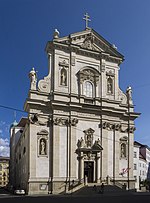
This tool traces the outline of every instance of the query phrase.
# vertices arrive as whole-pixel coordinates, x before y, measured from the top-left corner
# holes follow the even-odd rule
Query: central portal
[[[84,161],[84,177],[87,176],[87,179],[88,183],[93,183],[94,171],[94,162],[92,161]]]

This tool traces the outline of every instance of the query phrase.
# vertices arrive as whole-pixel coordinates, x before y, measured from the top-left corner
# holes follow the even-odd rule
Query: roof
[[[9,161],[10,159],[10,157],[6,157],[0,156],[0,161]]]
[[[139,158],[145,160],[146,162],[146,158],[140,153],[139,154]]]
[[[22,117],[19,122],[17,126],[18,127],[25,127],[26,124],[28,119],[26,117]]]

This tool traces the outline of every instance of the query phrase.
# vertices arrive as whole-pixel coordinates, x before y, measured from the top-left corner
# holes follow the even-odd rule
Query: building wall
[[[104,181],[109,176],[113,179],[122,183],[127,182],[127,174],[131,182],[134,182],[133,171],[133,151],[134,129],[128,134],[128,127],[134,128],[134,119],[138,116],[133,114],[129,124],[128,110],[133,112],[134,108],[127,103],[127,97],[119,88],[119,79],[118,77],[119,65],[123,58],[109,56],[101,58],[99,53],[92,50],[73,50],[66,44],[62,43],[62,47],[57,45],[48,51],[49,74],[44,79],[39,81],[37,89],[35,80],[31,85],[28,98],[25,103],[24,109],[29,112],[27,124],[23,131],[15,148],[17,161],[15,170],[18,175],[16,178],[16,187],[24,187],[29,194],[59,193],[65,190],[67,183],[73,180],[80,181],[84,178],[84,162],[87,161],[94,163],[94,176],[93,180],[96,182]],[[89,156],[80,149],[77,145],[80,140],[85,137],[85,131],[91,129],[93,132],[93,140],[92,147],[96,140],[100,142],[96,160],[93,154],[89,151]],[[85,84],[88,81],[91,85],[92,95],[87,96],[84,91],[86,91]],[[108,78],[112,78],[111,92],[108,91]],[[124,156],[121,155],[121,146],[123,142],[125,146]],[[123,169],[129,170],[129,173],[120,174]],[[76,43],[81,42],[85,36],[77,39]],[[26,153],[22,153],[23,148],[26,147]],[[65,75],[65,81],[64,79],[63,70]]]
[[[9,179],[9,158],[7,157],[0,157],[0,187],[4,187],[8,185]]]

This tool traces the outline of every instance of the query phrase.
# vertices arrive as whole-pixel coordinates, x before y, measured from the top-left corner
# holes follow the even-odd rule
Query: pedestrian
[[[103,194],[104,192],[104,183],[102,183],[100,189],[99,193]]]
[[[97,189],[96,184],[95,186],[94,184],[93,189],[96,193]]]

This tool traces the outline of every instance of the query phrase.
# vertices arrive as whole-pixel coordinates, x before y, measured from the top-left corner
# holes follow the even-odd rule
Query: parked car
[[[16,189],[15,191],[14,189],[14,194],[19,195],[25,195],[25,190],[21,189]]]

